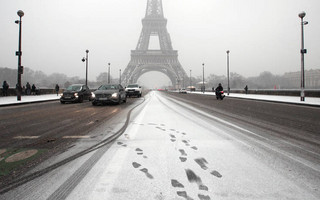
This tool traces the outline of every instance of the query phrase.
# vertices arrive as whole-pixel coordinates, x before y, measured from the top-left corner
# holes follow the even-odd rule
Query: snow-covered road
[[[145,102],[133,111],[128,128],[111,146],[88,154],[49,173],[44,176],[14,190],[3,196],[18,199],[54,199],[59,196],[71,200],[87,199],[134,200],[160,200],[165,199],[170,200],[197,199],[202,200],[225,199],[319,199],[318,193],[313,193],[309,187],[305,187],[292,175],[291,170],[287,170],[285,165],[278,165],[279,159],[272,160],[273,155],[267,155],[267,151],[260,151],[248,141],[237,136],[246,131],[253,135],[254,133],[206,113],[184,105],[166,97],[161,92],[150,92],[145,98]],[[88,171],[75,169],[91,163]]]
[[[230,132],[220,128],[219,122],[210,121],[181,106],[161,96],[161,93],[151,92],[147,98],[145,105],[141,108],[126,131],[105,154],[67,198],[70,199],[110,199],[114,200],[131,199],[141,200],[154,199],[198,199],[202,200],[209,199],[316,199],[316,198],[275,169],[269,166],[258,157],[252,153],[250,145],[244,141],[240,141],[234,138]]]

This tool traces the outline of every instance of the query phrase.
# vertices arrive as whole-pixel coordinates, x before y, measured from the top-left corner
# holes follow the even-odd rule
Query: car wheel
[[[59,101],[62,103],[60,104],[65,104],[65,102],[63,101]]]
[[[97,105],[97,103],[93,101],[92,100],[92,105],[95,106]]]
[[[83,96],[80,96],[79,99],[79,103],[82,103],[83,101]]]

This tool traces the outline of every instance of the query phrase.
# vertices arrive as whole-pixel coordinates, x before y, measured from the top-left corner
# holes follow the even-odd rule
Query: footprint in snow
[[[137,155],[143,155],[143,150],[139,148],[136,148],[135,150],[137,153]],[[148,157],[144,155],[143,158],[147,158]]]
[[[203,158],[198,158],[193,160],[195,160],[195,161],[202,169],[207,170],[208,168],[206,164],[208,164],[208,162]],[[214,170],[209,174],[211,174],[218,178],[221,178],[222,176],[218,171]]]
[[[149,179],[153,179],[154,177],[149,173],[147,168],[141,168],[143,169],[139,169],[139,171],[143,172]],[[134,162],[132,163],[133,167],[137,169],[141,167],[141,164],[137,163],[138,162]]]
[[[125,147],[127,147],[127,145],[121,142],[117,142],[118,145]]]

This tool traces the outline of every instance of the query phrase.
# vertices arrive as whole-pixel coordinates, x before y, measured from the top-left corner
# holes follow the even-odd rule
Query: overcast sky
[[[173,48],[178,51],[180,63],[188,74],[192,69],[192,76],[202,76],[202,63],[205,63],[205,74],[226,75],[226,50],[230,50],[230,71],[238,73],[246,77],[257,76],[265,70],[280,75],[286,72],[300,71],[300,61],[301,29],[298,14],[302,11],[306,12],[305,20],[310,23],[305,26],[305,47],[308,51],[305,57],[305,69],[320,69],[320,0],[162,0],[165,18],[168,19],[167,29],[171,37]],[[142,29],[141,19],[144,18],[147,0],[0,0],[0,67],[17,68],[17,58],[14,53],[18,48],[18,25],[13,22],[18,19],[17,11],[21,9],[26,14],[22,19],[23,32],[22,47],[22,65],[29,68],[42,71],[49,75],[56,72],[85,78],[85,65],[81,60],[85,55],[85,50],[89,49],[89,80],[95,81],[99,73],[107,71],[107,63],[111,63],[111,76],[118,77],[120,67],[123,72],[130,60],[130,51],[135,49]],[[161,75],[157,72],[152,72],[143,75],[140,80],[146,80],[157,75],[159,82],[169,83],[169,79],[165,75]],[[158,82],[152,78],[153,83]]]

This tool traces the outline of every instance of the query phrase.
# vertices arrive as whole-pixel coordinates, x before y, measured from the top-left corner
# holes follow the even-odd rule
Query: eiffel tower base
[[[176,50],[173,50],[171,42],[170,36],[166,29],[167,19],[164,18],[163,13],[162,4],[162,0],[148,0],[147,6],[146,15],[142,22],[143,27],[140,36],[136,49],[131,51],[131,59],[128,65],[121,76],[122,84],[126,85],[130,83],[136,83],[142,75],[151,71],[155,71],[160,72],[168,76],[172,83],[173,87],[177,89],[185,86],[182,85],[184,79],[188,78],[188,77],[178,60],[178,54]],[[160,50],[149,50],[148,48],[149,46],[150,36],[158,36],[159,38]]]

